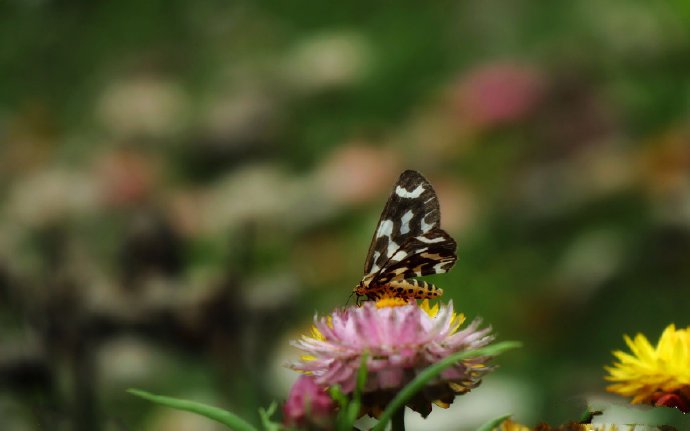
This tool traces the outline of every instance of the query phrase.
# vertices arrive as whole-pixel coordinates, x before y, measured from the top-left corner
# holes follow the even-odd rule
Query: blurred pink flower
[[[439,177],[434,181],[434,186],[439,199],[444,204],[441,208],[441,219],[444,220],[444,229],[455,234],[465,231],[472,228],[476,222],[477,213],[480,211],[481,200],[472,188],[468,182],[463,182],[453,177]]]
[[[94,167],[99,183],[104,204],[114,207],[126,207],[132,205],[138,205],[150,198],[159,180],[160,173],[159,162],[153,157],[132,149],[120,149],[106,154],[99,159]]]
[[[461,119],[470,121],[473,125],[481,127],[493,127],[513,123],[526,117],[535,107],[541,99],[543,94],[542,78],[536,70],[530,66],[513,63],[496,63],[478,67],[471,71],[462,78],[456,93],[456,104]]]
[[[329,199],[333,199],[337,204],[360,204],[379,197],[388,190],[390,178],[400,170],[400,164],[396,152],[387,148],[374,146],[369,143],[355,140],[337,148],[325,161],[317,172],[315,181]]]
[[[456,352],[484,347],[494,339],[489,328],[479,329],[480,320],[476,320],[463,330],[459,330],[464,320],[464,316],[455,314],[451,303],[429,308],[427,300],[419,306],[414,302],[399,306],[384,306],[367,301],[363,306],[337,310],[327,317],[316,318],[311,335],[304,335],[292,344],[306,353],[302,360],[291,365],[293,369],[313,375],[316,383],[325,387],[339,384],[345,393],[351,393],[355,389],[357,371],[365,354],[368,373],[363,396],[364,412],[376,416],[395,394],[425,368]],[[408,406],[426,416],[431,410],[431,401],[446,408],[457,394],[467,392],[478,385],[483,375],[493,368],[486,365],[488,357],[478,357],[459,362],[443,371],[439,377],[428,384],[427,388],[410,401]]]
[[[290,390],[287,400],[283,408],[285,426],[325,430],[332,428],[333,422],[335,415],[335,403],[323,386],[319,386],[315,381],[314,377],[309,375],[301,375],[293,385]]]

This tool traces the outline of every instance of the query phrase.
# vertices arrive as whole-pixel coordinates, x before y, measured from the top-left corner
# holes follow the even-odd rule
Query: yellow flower
[[[502,431],[530,431],[534,430],[543,431],[632,431],[633,428],[627,427],[621,428],[614,424],[581,424],[572,422],[558,426],[552,426],[543,422],[534,428],[529,428],[528,426],[515,422],[510,419],[506,419],[497,430]]]
[[[615,383],[607,387],[608,391],[632,398],[631,402],[635,404],[643,403],[664,406],[675,407],[687,413],[690,407],[690,327],[677,330],[672,323],[663,332],[656,346],[652,346],[644,335],[638,333],[633,340],[626,335],[624,340],[632,352],[614,351],[613,353],[617,360],[613,365],[605,368],[609,373],[605,378]]]
[[[530,428],[528,426],[524,425],[518,423],[513,421],[509,418],[502,422],[500,427],[499,430],[502,431],[530,431]]]

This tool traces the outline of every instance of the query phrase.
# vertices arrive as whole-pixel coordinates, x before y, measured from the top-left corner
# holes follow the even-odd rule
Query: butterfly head
[[[353,292],[360,296],[364,296],[371,292],[372,286],[371,284],[374,278],[375,274],[368,274],[354,287]]]
[[[355,294],[358,296],[366,295],[367,289],[367,285],[365,285],[364,280],[361,280],[353,289],[353,294]]]

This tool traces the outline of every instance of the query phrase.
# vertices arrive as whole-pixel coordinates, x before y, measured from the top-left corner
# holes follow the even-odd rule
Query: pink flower
[[[335,403],[324,387],[317,385],[314,378],[308,375],[301,375],[293,385],[289,393],[288,398],[283,408],[284,416],[284,422],[286,426],[303,428],[328,429],[332,428],[333,421],[335,416]]]
[[[457,101],[460,112],[461,118],[468,118],[476,125],[485,127],[500,126],[516,122],[528,115],[539,102],[543,94],[543,87],[541,77],[535,69],[524,65],[508,63],[496,63],[477,68],[464,77],[458,90]]]
[[[293,369],[312,374],[317,385],[325,387],[339,385],[345,393],[352,393],[356,384],[356,375],[365,354],[368,373],[363,399],[366,412],[375,415],[392,399],[396,392],[412,380],[420,371],[454,353],[484,346],[491,342],[490,328],[479,329],[480,320],[475,320],[466,329],[460,330],[465,317],[454,313],[452,303],[429,308],[427,300],[419,306],[414,302],[399,306],[383,306],[369,302],[360,307],[337,310],[328,317],[316,318],[311,336],[306,335],[292,343],[307,354],[301,360],[291,365]],[[479,357],[459,362],[448,368],[420,394],[407,405],[425,416],[431,411],[431,401],[447,408],[457,393],[467,392],[478,385],[482,376],[493,368],[486,365],[488,357]]]

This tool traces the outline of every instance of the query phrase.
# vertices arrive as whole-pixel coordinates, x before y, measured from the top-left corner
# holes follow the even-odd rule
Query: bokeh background
[[[433,183],[441,200],[442,225],[459,241],[459,262],[451,273],[431,278],[468,317],[482,316],[502,340],[523,340],[525,347],[499,358],[500,369],[447,411],[433,413],[426,422],[409,414],[409,429],[466,430],[487,419],[513,411],[520,422],[561,421],[579,416],[586,400],[605,398],[604,365],[612,361],[611,350],[624,348],[622,335],[644,331],[653,341],[668,323],[690,324],[690,3],[683,1],[505,1],[491,0],[415,2],[234,1],[120,1],[10,0],[0,2],[0,428],[4,430],[217,430],[205,419],[156,407],[124,393],[130,387],[217,404],[257,421],[256,408],[285,398],[294,373],[281,366],[296,355],[287,342],[308,328],[313,315],[343,305],[358,280],[376,220],[398,174],[406,168],[418,169]]]

